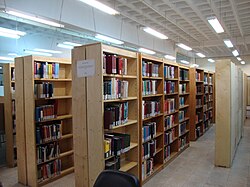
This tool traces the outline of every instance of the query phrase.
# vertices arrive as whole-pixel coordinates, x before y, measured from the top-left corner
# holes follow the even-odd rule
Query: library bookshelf
[[[4,87],[4,106],[5,124],[6,144],[6,159],[8,167],[14,167],[16,164],[17,155],[16,144],[16,124],[15,103],[15,92],[14,94],[15,88],[15,70],[14,65],[15,64],[12,63],[8,64],[3,64]]]
[[[24,168],[18,168],[18,178],[21,183],[31,186],[42,186],[74,171],[73,129],[72,116],[72,87],[71,62],[67,59],[51,58],[32,56],[27,56],[23,57],[19,57],[15,59],[16,75],[16,95],[17,121],[17,143],[18,157],[17,164]]]
[[[76,186],[92,186],[100,173],[105,169],[115,169],[131,173],[139,178],[139,118],[139,98],[138,63],[138,55],[137,53],[97,43],[74,48],[72,51],[73,75],[73,116],[82,116],[74,120],[75,162],[82,163],[75,167],[76,182]],[[93,64],[95,69],[95,74],[91,76],[77,76],[77,69],[81,63]],[[120,147],[119,142],[120,140],[124,142],[124,145]]]

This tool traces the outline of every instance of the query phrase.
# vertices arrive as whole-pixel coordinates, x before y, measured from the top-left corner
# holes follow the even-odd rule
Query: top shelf
[[[70,82],[73,80],[71,79],[59,79],[61,78],[57,79],[49,79],[41,78],[43,79],[35,78],[34,81],[50,82]]]

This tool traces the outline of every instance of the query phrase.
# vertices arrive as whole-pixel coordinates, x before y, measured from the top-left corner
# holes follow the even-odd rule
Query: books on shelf
[[[201,126],[199,126],[195,128],[195,133],[196,137],[194,138],[197,138],[201,136],[203,132],[202,131]]]
[[[208,84],[208,79],[207,75],[204,75],[204,84]]]
[[[38,106],[35,107],[35,120],[36,122],[45,121],[51,119],[56,118],[57,114],[57,103],[55,100],[54,104],[50,104],[46,105]]]
[[[105,162],[105,169],[108,170],[119,170],[121,166],[121,165],[120,161],[121,163],[120,156],[115,156],[109,159],[109,160]]]
[[[179,110],[179,122],[182,122],[185,118],[185,110],[181,110],[180,112]]]
[[[188,144],[187,137],[188,136],[184,136],[180,138],[179,139],[179,151],[183,150],[186,146]]]
[[[179,94],[183,94],[187,93],[187,84],[185,83],[181,84],[179,84]]]
[[[117,103],[107,104],[104,109],[104,128],[107,129],[111,129],[117,126],[124,124],[128,122],[128,102],[124,102],[122,103]]]
[[[46,82],[42,82],[44,83],[38,83],[34,84],[34,94],[36,99],[44,98],[48,98],[53,97],[54,88],[54,84],[52,83]]]
[[[159,64],[154,63],[152,62],[148,62],[143,60],[142,63],[142,76],[147,77],[159,77]]]
[[[202,94],[203,93],[202,90],[202,86],[201,85],[197,85],[196,88],[196,94]]]
[[[154,170],[153,171],[154,165],[154,160],[155,159],[151,158],[149,159],[148,159],[144,161],[143,160],[142,167],[142,180],[146,179],[146,177],[151,175],[152,174]]]
[[[171,128],[172,128],[175,123],[175,115],[168,115],[170,116],[166,116],[164,119],[164,126],[165,130]]]
[[[199,107],[203,106],[202,105],[202,99],[198,98],[200,99],[196,99],[196,108]],[[205,100],[204,101],[205,103]]]
[[[40,124],[37,124],[36,129],[36,143],[37,145],[40,144],[52,141],[57,140],[61,138],[61,122],[57,122],[57,123],[48,124],[44,125]]]
[[[188,72],[188,70],[182,69],[180,69],[180,73],[179,78],[180,81],[184,81],[189,79]]]
[[[173,129],[167,131],[167,132],[164,133],[164,145],[168,145],[171,144],[176,137],[175,134],[176,136],[175,132],[175,128],[171,128]]]
[[[213,92],[213,87],[211,86],[209,86],[209,93],[212,94]]]
[[[204,92],[205,94],[209,93],[209,88],[206,84],[204,87]]]
[[[156,116],[156,115],[160,114],[160,101],[153,101],[143,100],[142,103],[142,119],[143,119]]]
[[[124,80],[120,80],[116,78],[112,78],[109,80],[104,80],[103,85],[103,99],[106,100],[119,99],[123,98],[127,98],[128,96],[128,90],[129,82]]]
[[[201,121],[202,119],[202,112],[198,111],[196,111],[196,115],[195,122],[197,123]]]
[[[157,94],[157,81],[155,80],[143,80],[142,83],[142,95],[144,96],[149,95],[153,95]]]
[[[59,72],[60,66],[59,68],[59,63],[55,63],[41,62],[35,61],[34,66],[34,78],[38,79],[42,78],[47,79],[58,79],[59,77]]]
[[[168,81],[164,81],[164,94],[170,94],[175,92],[175,82]]]
[[[142,159],[144,160],[154,157],[156,152],[157,142],[154,138],[153,140],[151,140],[145,143],[143,143],[142,150]]]
[[[179,107],[183,107],[185,104],[185,98],[183,97],[179,97]]]
[[[103,53],[103,74],[112,74],[127,75],[127,58],[125,58],[118,56],[114,54]]]
[[[165,114],[169,114],[175,112],[175,98],[168,98],[170,99],[165,99],[164,102],[164,112]]]
[[[60,159],[56,159],[56,160],[50,162],[46,164],[44,164],[40,166],[38,166],[38,173],[37,178],[38,176],[38,182],[41,182],[47,179],[52,178],[56,176],[60,175],[62,167],[61,168],[62,163],[61,165],[61,161]]]
[[[144,123],[142,129],[142,142],[145,142],[150,140],[156,137],[156,124],[157,126],[156,122],[147,122],[149,123]]]
[[[171,155],[171,147],[172,146],[168,145],[164,147],[164,159],[165,161],[169,159]]]
[[[41,164],[42,163],[50,160],[59,156],[60,153],[59,144],[58,142],[52,142],[54,143],[45,144],[47,145],[42,145],[37,147],[37,164]]]
[[[186,131],[187,123],[188,122],[182,122],[184,123],[180,123],[179,128],[179,136],[183,135]]]
[[[208,79],[208,84],[211,85],[213,84],[213,79],[210,75]]]
[[[175,77],[175,67],[173,66],[164,66],[164,77],[168,79],[174,79]]]
[[[196,77],[196,81],[201,81],[201,73],[200,73],[196,71],[196,75],[195,73]]]

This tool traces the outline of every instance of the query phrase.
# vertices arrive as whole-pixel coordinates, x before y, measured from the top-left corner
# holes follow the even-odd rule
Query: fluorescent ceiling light
[[[179,43],[176,45],[183,49],[189,51],[190,51],[192,50],[193,49],[188,46],[184,44],[180,43]]]
[[[59,44],[58,42],[57,47],[69,49],[73,49],[75,47],[73,46],[60,43]]]
[[[215,17],[211,17],[207,18],[209,23],[213,28],[216,32],[217,33],[223,33],[224,31],[224,30],[217,18],[214,16]]]
[[[239,56],[239,52],[237,50],[233,50],[235,51],[232,51],[232,53],[235,57],[238,56]]]
[[[63,44],[73,46],[81,46],[82,44],[75,43],[71,42],[63,42]]]
[[[17,56],[17,54],[15,53],[8,53],[9,56]]]
[[[204,54],[200,53],[196,53],[196,55],[202,58],[206,57]]]
[[[88,4],[88,5],[100,10],[101,11],[102,11],[108,14],[113,15],[119,14],[119,12],[110,7],[109,7],[106,5],[98,1],[94,0],[79,0],[82,2]]]
[[[35,48],[34,51],[43,52],[48,53],[59,54],[63,53],[61,51],[49,50],[45,49]]]
[[[225,39],[224,41],[225,45],[229,48],[232,48],[233,46],[232,42],[228,39]]]
[[[142,53],[151,54],[151,55],[155,54],[155,52],[151,50],[143,48],[139,48],[138,51]]]
[[[174,60],[177,59],[173,56],[169,55],[165,55],[165,58],[170,60]]]
[[[0,60],[9,61],[14,61],[14,58],[10,57],[8,57],[0,56]]]
[[[95,38],[106,41],[112,43],[120,45],[125,43],[124,42],[110,37],[99,34],[98,33],[95,37]]]
[[[184,64],[188,64],[191,63],[185,60],[181,60],[179,61]]]
[[[51,21],[40,18],[39,18],[36,16],[32,16],[18,12],[12,11],[7,11],[7,13],[12,15],[18,17],[26,19],[37,22],[48,25],[55,27],[63,27],[65,26],[56,22]]]
[[[28,50],[24,50],[24,53],[35,55],[48,56],[52,56],[52,54],[43,52],[36,51]]]
[[[9,29],[1,27],[0,27],[0,36],[11,38],[18,39],[22,36],[23,36],[27,33],[21,31]]]
[[[245,63],[245,61],[241,61],[241,64],[244,65]]]
[[[214,60],[210,58],[211,59],[208,59],[209,62],[214,63],[216,61]]]
[[[198,68],[200,66],[197,64],[192,64],[190,67]]]
[[[237,57],[238,62],[239,61],[241,61],[243,60],[239,57]]]
[[[165,35],[161,33],[160,33],[157,31],[148,27],[144,27],[143,30],[148,33],[152,35],[161,39],[167,39],[169,38]]]

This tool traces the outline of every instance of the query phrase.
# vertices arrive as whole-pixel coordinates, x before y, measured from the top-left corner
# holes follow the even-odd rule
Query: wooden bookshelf
[[[97,43],[74,48],[72,51],[73,73],[73,116],[79,116],[79,118],[74,118],[74,136],[75,162],[80,164],[79,166],[75,166],[76,186],[93,186],[94,183],[99,174],[115,159],[120,158],[120,166],[119,170],[131,173],[138,177],[139,177],[139,146],[139,81],[137,78],[139,74],[138,63],[138,57],[137,53]],[[108,133],[113,133],[130,134],[130,147],[126,152],[122,152],[119,157],[114,155],[110,155],[105,159],[104,148],[104,141],[108,138],[104,135]],[[124,106],[128,102],[128,121],[105,129],[105,112],[108,108],[117,105]],[[126,97],[117,99],[111,98],[107,99],[106,95],[107,93],[106,86],[108,81],[116,80],[128,82],[128,94]],[[103,71],[103,65],[108,57],[116,58],[123,61],[123,66],[126,62],[127,71],[119,74],[115,73],[107,73],[107,71]],[[95,74],[91,76],[81,77],[77,77],[77,64],[87,59],[94,59]]]
[[[4,87],[4,106],[5,124],[6,144],[6,159],[8,167],[14,167],[16,164],[17,155],[16,144],[16,122],[15,101],[15,93],[14,95],[15,89],[15,71],[14,64],[3,64]]]
[[[18,159],[17,164],[22,166],[23,168],[18,169],[19,182],[31,186],[40,186],[51,182],[65,175],[74,171],[74,161],[73,157],[74,153],[73,146],[73,134],[72,111],[72,93],[71,72],[71,62],[67,59],[51,58],[31,56],[27,56],[23,57],[19,57],[15,59],[16,75],[16,97],[17,119],[17,136],[18,134],[17,141]],[[51,175],[44,173],[41,168],[49,168],[45,166],[49,164]],[[39,150],[46,150],[50,153],[48,157],[44,158],[42,152],[40,154]],[[44,78],[35,76],[35,73],[46,76]],[[23,132],[25,135],[20,136]],[[45,140],[44,136],[48,137]],[[24,171],[24,174],[19,173]],[[53,75],[59,75],[57,77]]]
[[[208,72],[208,76],[211,77],[208,79],[212,81],[209,81],[209,96],[211,97],[210,102],[212,102],[212,114],[211,123],[215,123],[216,105],[215,107],[216,98],[215,93],[216,93],[215,88],[215,73],[211,72]],[[212,94],[211,92],[212,90]]]

